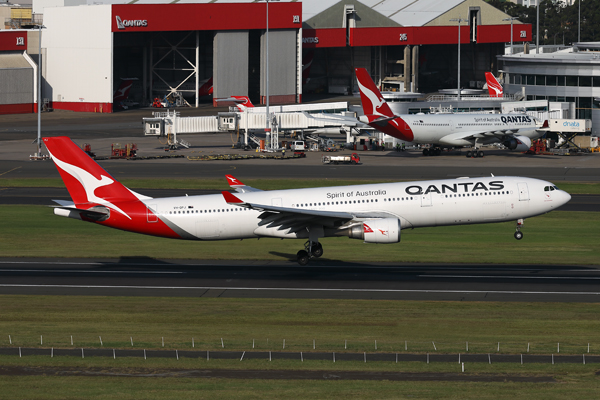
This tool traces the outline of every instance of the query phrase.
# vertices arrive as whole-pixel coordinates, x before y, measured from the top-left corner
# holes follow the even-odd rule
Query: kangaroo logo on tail
[[[503,97],[503,89],[501,85],[491,72],[486,72],[485,74],[488,87],[488,90],[490,97]]]

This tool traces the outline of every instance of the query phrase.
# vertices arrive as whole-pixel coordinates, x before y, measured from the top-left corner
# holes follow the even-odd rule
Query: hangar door
[[[269,85],[270,103],[274,104],[291,103],[296,103],[297,81],[297,67],[299,55],[297,40],[298,30],[269,30]],[[266,35],[263,34],[261,40],[261,76],[260,83],[261,103],[264,103],[266,92]]]
[[[0,54],[0,114],[4,109],[7,113],[22,112],[33,112],[34,94],[34,69],[33,67],[22,52]]]
[[[249,31],[220,31],[215,34],[213,50],[213,99],[220,98],[226,98],[232,96],[248,96],[248,63]]]

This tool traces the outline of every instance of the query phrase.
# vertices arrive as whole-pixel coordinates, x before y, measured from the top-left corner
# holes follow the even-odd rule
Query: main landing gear
[[[442,149],[438,147],[434,148],[425,148],[423,151],[423,155],[426,156],[437,156],[441,155]]]
[[[466,156],[468,158],[483,158],[484,156],[484,152],[476,149],[472,151],[467,151]]]
[[[305,250],[300,250],[297,254],[297,262],[301,265],[307,265],[311,258],[320,258],[323,254],[323,247],[319,242],[315,242],[307,241],[305,244]]]
[[[517,220],[516,232],[514,234],[515,239],[520,240],[522,239],[524,235],[523,234],[520,230],[523,224],[523,219],[518,219],[520,220]]]

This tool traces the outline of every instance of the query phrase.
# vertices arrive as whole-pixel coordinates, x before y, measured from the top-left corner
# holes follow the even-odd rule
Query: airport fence
[[[0,348],[48,348],[73,349],[77,348],[100,349],[134,349],[208,351],[288,352],[297,353],[359,353],[382,354],[386,353],[413,354],[484,354],[509,355],[519,354],[542,355],[554,354],[577,355],[586,354],[591,356],[600,354],[600,343],[568,341],[533,341],[529,342],[493,341],[486,342],[465,340],[460,342],[411,340],[383,341],[352,338],[334,342],[317,338],[310,340],[291,338],[252,338],[242,339],[231,337],[204,337],[200,335],[187,338],[163,336],[159,337],[139,335],[120,336],[106,335],[21,335],[7,334],[4,340],[0,340]]]

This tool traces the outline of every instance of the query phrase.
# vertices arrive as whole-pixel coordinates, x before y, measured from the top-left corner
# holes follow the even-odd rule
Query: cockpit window
[[[547,187],[544,187],[544,191],[550,191],[550,187],[549,186],[545,186]]]
[[[558,190],[560,189],[556,186],[553,186],[554,190]]]

